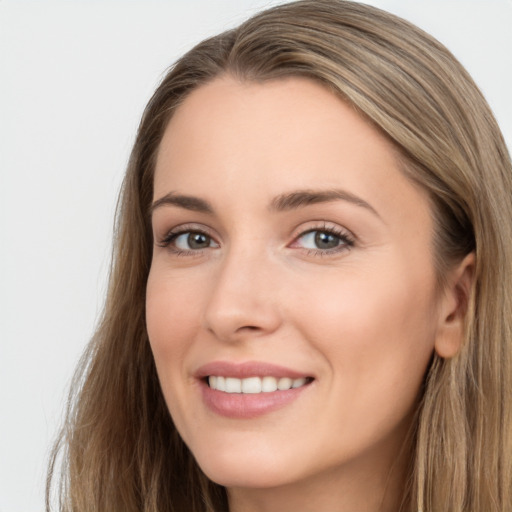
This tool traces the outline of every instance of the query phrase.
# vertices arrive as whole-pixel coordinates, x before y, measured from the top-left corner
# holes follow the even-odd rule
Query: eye
[[[211,237],[205,233],[199,232],[185,232],[180,234],[175,235],[174,239],[170,241],[173,242],[176,249],[183,251],[192,250],[199,250],[207,248],[212,246],[213,241]]]
[[[306,248],[311,249],[317,249],[326,250],[333,249],[339,246],[342,242],[341,238],[334,234],[328,232],[315,230],[307,233],[300,237],[302,241],[302,245]]]
[[[186,227],[182,227],[178,230],[174,230],[168,233],[166,237],[157,245],[168,248],[172,252],[179,255],[190,255],[194,253],[199,253],[203,250],[211,248],[216,248],[220,246],[208,233],[198,230],[186,229]]]
[[[305,232],[296,238],[291,247],[297,247],[305,249],[314,253],[318,253],[322,254],[327,253],[336,253],[340,251],[348,249],[354,245],[354,240],[349,234],[334,227],[332,228],[312,229]]]

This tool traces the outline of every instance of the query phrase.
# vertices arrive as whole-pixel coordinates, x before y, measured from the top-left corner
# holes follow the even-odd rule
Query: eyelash
[[[327,249],[305,249],[307,256],[328,256],[335,255],[341,252],[349,250],[355,245],[355,238],[347,231],[333,226],[329,226],[324,223],[322,226],[314,226],[298,234],[290,245],[291,248],[301,239],[312,233],[321,233],[334,236],[340,241],[339,245],[333,248]],[[174,256],[199,256],[208,248],[186,250],[176,248],[173,244],[178,237],[187,234],[196,234],[203,235],[215,243],[217,243],[207,230],[200,229],[196,226],[190,226],[184,225],[175,230],[171,230],[157,245],[163,248],[167,248]]]
[[[179,236],[186,234],[198,234],[206,236],[211,240],[214,240],[212,236],[204,229],[200,229],[196,226],[183,225],[173,230],[172,230],[157,244],[161,247],[166,248],[175,256],[198,256],[203,253],[204,249],[193,249],[189,250],[179,249],[173,246],[173,241],[174,243]]]
[[[305,249],[308,256],[319,256],[323,257],[328,256],[333,256],[345,251],[350,250],[355,244],[355,239],[351,233],[336,226],[330,226],[324,223],[320,226],[313,226],[309,229],[300,233],[294,239],[291,245],[292,246],[298,242],[302,238],[312,233],[321,233],[334,236],[341,242],[336,247],[329,249]]]

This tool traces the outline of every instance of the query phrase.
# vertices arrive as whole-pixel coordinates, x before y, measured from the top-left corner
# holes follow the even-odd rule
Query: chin
[[[234,474],[230,471],[222,472],[205,473],[208,478],[215,483],[229,489],[268,489],[286,486],[294,482],[282,478],[282,473],[269,472],[264,470],[255,470],[248,469],[240,473]]]
[[[213,457],[198,457],[196,459],[201,469],[210,480],[227,488],[270,488],[288,484],[300,477],[295,471],[292,475],[288,468],[293,467],[297,468],[296,464],[292,465],[286,464],[282,457],[277,462],[274,458],[258,457],[252,457],[242,451],[237,451],[232,454],[220,453],[215,453]]]

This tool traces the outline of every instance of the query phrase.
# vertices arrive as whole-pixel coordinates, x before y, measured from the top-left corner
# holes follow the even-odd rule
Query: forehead
[[[262,83],[241,82],[227,76],[215,80],[194,90],[177,110],[166,129],[159,149],[155,174],[155,197],[174,191],[208,197],[224,196],[230,200],[243,196],[244,201],[257,201],[283,193],[290,189],[343,188],[372,202],[377,210],[393,205],[396,210],[414,210],[418,200],[423,201],[428,215],[427,196],[407,179],[399,169],[396,151],[393,145],[353,108],[320,84],[304,78],[287,78]]]
[[[367,149],[378,150],[381,157],[386,154],[386,160],[394,159],[393,146],[350,106],[317,82],[308,79],[293,77],[259,83],[247,81],[241,82],[226,75],[200,87],[193,91],[178,108],[167,127],[158,153],[158,163],[164,164],[183,156],[198,161],[205,152],[221,157],[235,157],[239,154],[250,156],[257,162],[275,160],[281,151],[289,159],[298,154],[305,156],[315,147],[318,153],[327,148],[332,150],[335,145],[345,157],[355,159]]]

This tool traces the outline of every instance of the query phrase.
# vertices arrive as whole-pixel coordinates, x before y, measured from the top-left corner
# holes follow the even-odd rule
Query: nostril
[[[250,331],[250,332],[259,331],[260,329],[260,328],[256,326],[249,325],[247,326],[238,327],[237,332]]]

